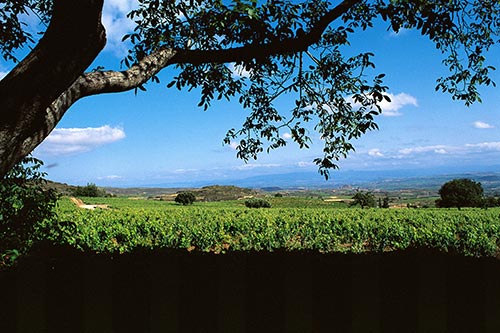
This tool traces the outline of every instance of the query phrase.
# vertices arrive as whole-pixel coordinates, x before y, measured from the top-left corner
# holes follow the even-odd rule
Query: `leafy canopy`
[[[128,15],[136,24],[134,31],[122,38],[131,42],[131,49],[122,64],[129,67],[158,50],[171,49],[191,55],[190,60],[177,62],[178,73],[167,86],[179,89],[198,89],[201,94],[199,106],[207,109],[214,99],[235,98],[249,113],[240,129],[229,129],[224,140],[226,144],[238,141],[237,156],[246,161],[257,158],[259,153],[287,145],[281,134],[285,131],[290,132],[293,140],[302,148],[307,148],[311,142],[310,128],[318,132],[324,145],[322,156],[314,160],[322,174],[328,177],[328,169],[337,167],[336,162],[355,149],[352,142],[368,131],[376,129],[375,117],[381,113],[380,102],[389,99],[382,81],[384,74],[374,73],[373,54],[368,51],[355,55],[348,55],[349,38],[352,34],[371,28],[377,18],[386,21],[389,30],[397,32],[403,29],[417,29],[443,53],[443,63],[449,70],[449,75],[437,80],[436,90],[450,93],[453,99],[463,100],[467,105],[480,100],[477,86],[494,84],[489,77],[494,68],[486,63],[485,54],[491,46],[498,42],[500,1],[492,0],[355,0],[335,1],[313,0],[300,1],[272,0],[263,1],[251,0],[224,1],[220,0],[138,0],[138,7]],[[0,12],[0,50],[5,60],[14,60],[17,49],[34,41],[34,37],[24,28],[21,14],[35,13],[45,22],[50,22],[52,0],[30,1],[8,0],[3,2]],[[278,110],[276,104],[285,95],[296,102],[291,110]],[[217,55],[217,61],[206,62],[206,55]],[[155,75],[151,80],[160,82]]]
[[[361,192],[356,192],[354,196],[352,198],[353,200],[350,205],[352,206],[359,205],[362,207],[360,208],[369,207],[375,207],[376,205],[375,197],[373,193],[369,192],[363,192],[359,191]]]
[[[93,183],[89,183],[85,186],[78,186],[72,191],[72,195],[82,197],[103,197],[107,196],[107,194],[105,190],[101,188],[97,187],[97,185]]]
[[[56,190],[44,188],[44,179],[45,173],[38,171],[43,164],[40,160],[32,157],[26,157],[22,162],[18,164],[4,177],[0,181],[0,268],[13,262],[16,257],[26,252],[35,240],[34,232],[41,223],[51,221],[56,217],[55,209],[58,196]]]
[[[439,191],[441,199],[436,201],[436,205],[439,207],[455,207],[459,208],[464,207],[479,207],[483,205],[483,198],[484,192],[481,183],[468,179],[455,179],[443,184]]]
[[[191,192],[181,192],[176,196],[174,200],[178,203],[184,205],[189,205],[193,204],[196,200],[196,199],[195,195]]]

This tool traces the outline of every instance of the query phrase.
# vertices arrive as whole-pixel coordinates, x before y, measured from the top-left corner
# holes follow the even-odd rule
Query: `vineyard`
[[[69,245],[80,250],[102,253],[123,253],[141,249],[177,249],[189,251],[220,253],[231,251],[313,251],[321,253],[344,252],[354,253],[371,252],[383,252],[416,248],[427,248],[473,256],[495,256],[499,253],[500,209],[369,209],[341,208],[340,204],[328,204],[320,200],[300,200],[301,208],[294,207],[291,198],[283,200],[282,208],[276,200],[271,209],[248,209],[239,201],[200,203],[187,207],[168,202],[114,198],[85,199],[87,204],[105,204],[110,208],[91,210],[79,209],[67,198],[61,198],[58,207],[58,223],[42,229],[45,238],[60,245]]]
[[[0,305],[0,332],[7,332],[362,332],[500,332],[500,268],[498,264],[500,225],[500,208],[484,209],[415,209],[349,208],[340,202],[326,202],[316,198],[268,198],[273,208],[248,209],[242,200],[218,202],[199,202],[186,206],[169,201],[120,198],[82,198],[83,203],[64,197],[58,201],[58,220],[37,225],[35,238],[41,241],[11,269],[0,270],[0,284],[6,287]]]

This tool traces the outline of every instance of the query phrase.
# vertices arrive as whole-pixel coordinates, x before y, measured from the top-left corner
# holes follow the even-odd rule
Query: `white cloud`
[[[250,76],[250,71],[246,70],[244,67],[237,65],[234,63],[230,63],[228,66],[228,68],[234,73],[232,74],[234,78],[243,78],[241,77],[249,78]]]
[[[2,80],[10,71],[12,69],[5,66],[2,66],[2,64],[0,64],[0,80]]]
[[[384,154],[379,150],[381,149],[376,148],[374,149],[372,149],[368,151],[368,155],[370,156],[377,157],[384,157]]]
[[[406,148],[399,150],[399,153],[403,155],[411,155],[417,153],[417,154],[426,153],[431,153],[433,152],[439,154],[445,154],[449,152],[451,150],[455,150],[456,147],[441,145],[433,145],[429,146],[423,146],[408,148]]]
[[[403,115],[398,111],[409,104],[413,106],[418,107],[418,102],[416,98],[406,93],[400,93],[395,95],[390,93],[384,93],[389,97],[391,101],[390,103],[384,99],[379,103],[378,103],[382,110],[382,116],[398,116]],[[361,106],[359,103],[355,103],[352,97],[345,98],[347,102],[351,103],[353,108],[358,108]]]
[[[182,168],[181,169],[177,169],[172,172],[175,174],[184,174],[196,172],[200,171],[197,169],[190,168],[186,169]]]
[[[100,180],[116,180],[121,179],[124,177],[117,175],[107,175],[109,176],[99,177],[96,179]]]
[[[401,114],[399,110],[408,105],[412,105],[413,106],[418,107],[418,103],[416,98],[408,94],[404,93],[400,93],[396,95],[390,93],[385,94],[391,99],[391,102],[386,101],[385,99],[379,104],[382,109],[382,115],[387,116],[400,116]]]
[[[231,141],[231,143],[229,145],[230,148],[234,150],[236,150],[239,145],[239,143],[235,141]]]
[[[288,140],[292,138],[292,135],[291,134],[287,132],[286,134],[285,132],[282,136],[283,139]]]
[[[123,56],[126,54],[127,48],[125,44],[121,40],[124,35],[133,31],[135,24],[133,21],[126,17],[129,12],[137,7],[137,1],[133,0],[107,0],[104,5],[102,17],[102,21],[106,29],[107,41],[106,49],[113,52],[119,56]]]
[[[273,163],[267,164],[263,164],[253,163],[251,164],[245,164],[238,166],[235,167],[236,170],[250,170],[260,168],[273,168],[282,167],[282,165],[280,164],[271,164]]]
[[[409,145],[405,149],[390,148],[380,151],[376,148],[372,149],[368,149],[364,152],[351,154],[343,163],[343,167],[347,165],[358,167],[371,169],[378,168],[382,169],[396,167],[422,167],[427,168],[435,166],[495,165],[497,164],[500,157],[500,141],[490,141],[492,142],[470,143],[444,144],[424,145]],[[380,152],[382,156],[378,155]]]
[[[489,150],[500,151],[500,142],[482,142],[484,143],[472,144],[466,144],[465,146],[470,149],[479,150]]]
[[[477,154],[500,151],[500,142],[483,142],[481,143],[472,144],[456,145],[437,145],[421,146],[409,148],[405,148],[398,151],[399,155],[396,157],[401,158],[407,158],[419,154],[423,155],[424,154],[429,155],[433,154],[444,155],[444,154],[456,156],[463,156],[469,154]]]
[[[80,153],[89,151],[103,145],[118,141],[126,137],[123,129],[118,127],[113,128],[107,125],[96,128],[63,128],[55,129],[43,142],[39,149],[45,153],[53,155],[62,155]]]
[[[133,9],[137,7],[137,1],[135,0],[106,0],[105,3],[105,8],[118,10],[121,13],[125,13],[125,14],[129,12]]]
[[[494,128],[494,126],[482,121],[475,121],[473,124],[474,127],[480,129],[490,129]]]
[[[317,165],[313,162],[307,161],[300,161],[296,163],[297,166],[301,168],[309,167],[314,166],[315,166]]]
[[[393,37],[395,38],[406,35],[410,30],[411,29],[401,28],[400,28],[398,32],[392,31],[389,33],[389,37]]]

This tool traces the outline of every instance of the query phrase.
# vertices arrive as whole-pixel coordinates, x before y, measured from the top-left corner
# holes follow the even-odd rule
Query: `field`
[[[219,253],[231,251],[314,251],[323,253],[342,252],[360,253],[365,252],[380,252],[418,248],[429,248],[472,256],[495,256],[499,253],[500,209],[391,209],[369,209],[347,208],[345,203],[336,201],[332,202],[313,198],[269,197],[273,209],[248,209],[242,200],[196,203],[192,206],[181,206],[172,202],[123,198],[83,198],[86,204],[107,205],[107,209],[89,210],[78,208],[67,198],[61,198],[58,207],[58,224],[46,229],[44,237],[63,245],[69,245],[78,249],[100,253],[123,253],[141,249],[170,249]]]

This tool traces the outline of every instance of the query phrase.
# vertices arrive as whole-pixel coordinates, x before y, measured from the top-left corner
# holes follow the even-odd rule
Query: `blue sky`
[[[300,150],[292,142],[285,148],[261,155],[259,159],[246,164],[236,158],[235,145],[223,146],[222,140],[227,130],[241,125],[246,114],[236,102],[215,102],[207,112],[197,107],[200,95],[195,91],[190,93],[164,87],[175,73],[174,68],[167,68],[160,75],[161,84],[148,84],[148,92],[111,94],[90,97],[79,101],[69,110],[52,134],[33,153],[45,162],[48,179],[74,184],[93,183],[110,186],[128,186],[150,184],[165,184],[186,181],[243,178],[255,175],[317,170],[311,160],[320,156],[322,147],[318,135],[312,135],[313,144],[310,150]],[[385,73],[384,84],[388,85],[392,103],[383,105],[384,113],[377,120],[380,130],[369,133],[355,142],[356,152],[340,163],[342,170],[380,170],[461,167],[465,170],[487,169],[499,170],[500,160],[500,96],[497,88],[481,88],[483,103],[467,108],[460,102],[452,101],[450,96],[434,91],[435,80],[447,71],[441,64],[442,56],[431,43],[415,31],[404,30],[397,35],[387,31],[385,24],[374,29],[353,35],[351,42],[353,52],[370,51],[375,54],[376,73]],[[121,36],[134,26],[123,15],[134,6],[134,1],[105,0],[104,21],[107,28],[108,45],[93,65],[116,69],[126,49],[120,42]],[[497,47],[488,55],[492,65],[499,68],[500,51]],[[9,71],[9,64],[0,63],[0,76]],[[496,71],[493,76],[494,81],[500,84],[500,75]],[[282,107],[287,108],[286,100]]]

